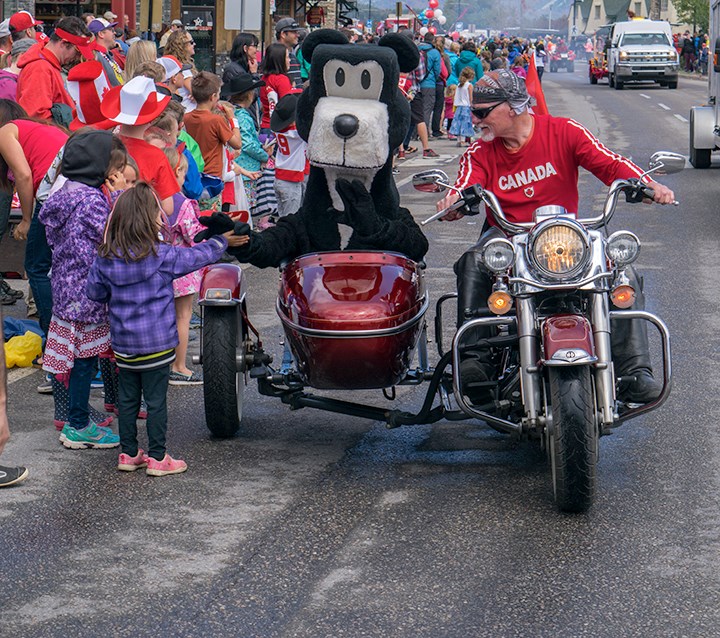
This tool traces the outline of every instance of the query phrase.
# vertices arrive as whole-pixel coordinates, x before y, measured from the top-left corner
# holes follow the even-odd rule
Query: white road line
[[[36,368],[30,367],[28,368],[15,368],[8,370],[7,384],[9,385],[26,377],[36,372]]]
[[[673,114],[675,115],[673,116],[682,122],[687,123],[688,121],[688,119],[687,119],[681,115],[677,114]]]
[[[668,106],[662,103],[658,103],[658,104],[662,109],[666,110],[670,110],[672,109]]]
[[[652,99],[651,96],[646,94],[640,93],[639,95],[644,98],[647,99]]]

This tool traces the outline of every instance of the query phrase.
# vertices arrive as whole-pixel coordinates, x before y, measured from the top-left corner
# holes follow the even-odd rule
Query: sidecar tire
[[[551,460],[551,470],[556,504],[561,511],[577,513],[586,511],[592,503],[595,489],[598,452],[598,431],[595,421],[591,374],[589,368],[584,366],[552,368],[548,370],[552,418],[552,425],[548,443]]]
[[[239,370],[236,361],[245,354],[244,327],[239,309],[235,307],[215,307],[205,306],[203,316],[203,361],[204,381],[203,388],[206,424],[211,433],[216,437],[225,438],[233,436],[238,432],[242,417],[244,389],[245,384],[244,369]]]

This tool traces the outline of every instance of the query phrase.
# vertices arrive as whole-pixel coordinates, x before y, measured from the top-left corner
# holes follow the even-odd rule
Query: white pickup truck
[[[678,84],[679,60],[677,52],[673,44],[670,23],[663,21],[637,20],[613,23],[609,38],[610,45],[607,55],[609,85],[621,91],[627,82],[651,80],[675,90]]]

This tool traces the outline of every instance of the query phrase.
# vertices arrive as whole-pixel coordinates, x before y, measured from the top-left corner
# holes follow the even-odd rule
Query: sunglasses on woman
[[[505,103],[504,101],[493,105],[489,107],[475,108],[476,107],[471,108],[471,111],[474,116],[479,119],[484,119],[488,117],[492,111],[501,105]]]

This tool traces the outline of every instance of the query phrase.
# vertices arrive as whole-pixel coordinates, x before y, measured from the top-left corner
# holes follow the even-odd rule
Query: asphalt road
[[[472,636],[720,636],[720,480],[717,430],[719,294],[716,163],[709,171],[687,170],[664,179],[683,204],[679,207],[628,206],[614,218],[612,229],[629,228],[644,241],[640,262],[651,309],[667,322],[673,335],[675,386],[664,408],[627,424],[602,440],[597,501],[587,515],[568,516],[555,511],[545,457],[533,443],[515,445],[476,421],[388,430],[381,424],[306,409],[295,412],[247,388],[242,435],[227,441],[211,440],[204,422],[200,388],[171,388],[169,450],[191,466],[186,475],[158,479],[115,471],[116,451],[68,451],[59,444],[52,423],[52,400],[35,392],[40,373],[12,374],[10,416],[14,435],[2,461],[28,464],[32,474],[23,486],[0,492],[0,572],[3,582],[0,637],[97,636],[467,637]],[[580,119],[612,148],[644,165],[654,150],[688,151],[688,108],[705,100],[705,84],[684,79],[676,92],[647,85],[616,92],[603,84],[591,87],[581,72],[546,74],[544,86],[552,113]],[[433,300],[453,289],[452,263],[480,232],[480,222],[471,218],[454,223],[429,225],[428,284]],[[275,352],[280,354],[280,331],[273,311],[278,273],[248,268],[250,314]],[[403,201],[420,220],[434,212],[434,197],[412,191],[407,177],[424,167],[441,166],[454,173],[458,149],[446,141],[434,144],[441,160],[406,159],[398,177]],[[596,212],[604,199],[604,186],[587,173],[581,177],[581,203]],[[402,388],[397,402],[403,407],[419,404],[423,390]],[[360,398],[385,406],[381,393],[362,393]]]

